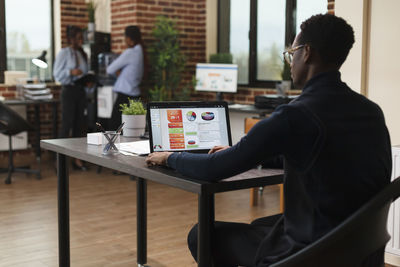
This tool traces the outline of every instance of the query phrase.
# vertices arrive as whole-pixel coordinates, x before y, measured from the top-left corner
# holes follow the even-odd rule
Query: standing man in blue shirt
[[[129,26],[125,28],[125,42],[128,48],[116,59],[107,67],[107,73],[109,74],[118,76],[117,80],[112,90],[117,93],[117,97],[113,107],[112,115],[108,125],[109,130],[115,130],[121,123],[121,117],[120,104],[124,103],[128,103],[128,98],[133,99],[140,99],[141,93],[139,86],[142,80],[144,72],[144,52],[140,29],[136,26]]]
[[[293,254],[317,240],[342,222],[375,195],[389,183],[392,169],[390,139],[382,111],[377,104],[352,90],[342,81],[339,70],[346,58],[354,42],[354,33],[352,27],[341,18],[329,14],[313,16],[301,24],[301,32],[297,35],[291,48],[285,52],[285,59],[290,63],[293,82],[303,88],[300,96],[287,105],[281,105],[267,118],[257,123],[245,137],[232,147],[216,147],[207,154],[177,153],[163,152],[150,154],[146,160],[148,165],[167,165],[185,175],[202,180],[215,181],[240,173],[256,166],[264,160],[282,155],[284,160],[284,191],[285,209],[282,215],[257,219],[251,223],[216,222],[214,227],[212,253],[215,267],[248,266],[266,267]],[[383,266],[384,246],[364,259],[362,266]],[[197,260],[197,225],[191,231],[188,238],[189,249]]]

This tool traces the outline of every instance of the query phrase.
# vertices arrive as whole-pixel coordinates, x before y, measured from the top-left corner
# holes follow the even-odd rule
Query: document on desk
[[[150,153],[150,147],[149,140],[143,140],[145,141],[126,142],[120,143],[119,145],[119,149],[121,153],[126,155],[125,153],[138,155],[140,156],[142,155],[146,155]]]

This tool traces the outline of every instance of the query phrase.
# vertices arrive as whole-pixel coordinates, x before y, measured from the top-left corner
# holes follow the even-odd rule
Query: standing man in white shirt
[[[115,60],[107,67],[107,73],[111,75],[116,75],[118,78],[112,90],[117,93],[117,98],[114,104],[111,118],[108,125],[109,130],[115,130],[121,123],[121,117],[120,104],[124,103],[128,103],[128,98],[133,99],[140,99],[141,93],[139,86],[142,80],[144,72],[144,52],[140,29],[136,26],[129,26],[125,28],[125,42],[128,48]]]

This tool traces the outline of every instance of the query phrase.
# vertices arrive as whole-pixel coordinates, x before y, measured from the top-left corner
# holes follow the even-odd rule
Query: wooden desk
[[[58,204],[59,266],[66,267],[70,266],[69,201],[69,183],[67,157],[77,158],[108,168],[120,171],[137,177],[137,260],[138,266],[143,266],[147,260],[147,198],[146,181],[148,180],[178,188],[198,194],[198,221],[199,225],[198,238],[198,266],[205,267],[211,267],[211,258],[210,247],[212,246],[211,233],[214,221],[214,193],[282,183],[283,177],[281,170],[251,170],[240,175],[229,178],[217,183],[211,183],[188,178],[179,174],[175,171],[164,167],[147,167],[143,157],[125,156],[121,154],[115,155],[102,155],[100,146],[86,145],[86,138],[68,138],[70,139],[42,140],[41,147],[57,153],[58,185]],[[122,137],[122,141],[133,141]]]

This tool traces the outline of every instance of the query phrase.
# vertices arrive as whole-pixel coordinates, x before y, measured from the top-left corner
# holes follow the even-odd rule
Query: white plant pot
[[[126,115],[122,114],[122,122],[124,122],[123,135],[123,136],[130,137],[139,137],[145,133],[146,119],[146,115]]]
[[[87,39],[89,43],[94,43],[95,39],[95,29],[96,31],[95,23],[93,22],[89,22],[88,24]]]
[[[93,22],[89,22],[88,25],[88,31],[90,32],[94,32],[95,30],[95,23]]]
[[[288,93],[291,88],[291,83],[293,82],[284,80],[276,84],[276,85],[277,94],[280,96],[287,96]]]

